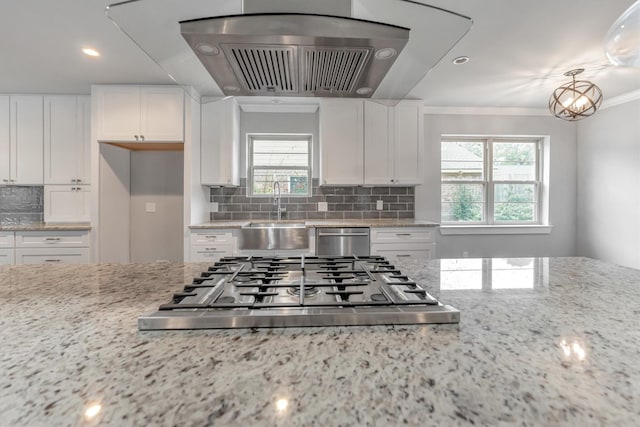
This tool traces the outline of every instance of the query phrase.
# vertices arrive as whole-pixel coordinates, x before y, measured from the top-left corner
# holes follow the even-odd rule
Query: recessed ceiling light
[[[92,48],[90,48],[84,47],[86,48],[82,48],[82,52],[87,55],[89,56],[96,57],[100,56],[100,52]]]
[[[381,60],[388,59],[396,55],[397,53],[396,49],[390,48],[384,48],[377,50],[375,53],[375,58]]]
[[[458,65],[467,63],[469,61],[469,57],[465,56],[459,56],[461,57],[457,57],[452,60],[452,63]]]

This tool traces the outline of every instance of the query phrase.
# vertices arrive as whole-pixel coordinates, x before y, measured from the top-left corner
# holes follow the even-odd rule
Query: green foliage
[[[456,189],[452,196],[453,201],[452,210],[454,219],[458,221],[481,221],[482,217],[480,207],[480,205],[474,202],[473,192],[468,188],[463,185],[456,188]]]

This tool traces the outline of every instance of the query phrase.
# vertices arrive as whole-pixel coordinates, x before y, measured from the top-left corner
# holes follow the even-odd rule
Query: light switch
[[[154,202],[146,202],[145,207],[145,212],[150,213],[155,213],[156,211],[156,203]]]
[[[379,210],[383,210],[383,200],[377,200],[376,203],[376,209]]]
[[[326,202],[318,202],[317,210],[320,212],[324,212],[328,211],[328,203]]]

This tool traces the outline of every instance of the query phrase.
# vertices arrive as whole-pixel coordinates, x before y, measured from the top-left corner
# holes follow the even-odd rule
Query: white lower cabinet
[[[90,222],[90,204],[91,200],[90,191],[90,187],[85,185],[70,186],[64,185],[48,185],[44,187],[44,220],[48,223],[85,222]]]
[[[233,230],[229,229],[213,229],[209,230],[204,230],[192,231],[190,241],[191,245],[190,256],[190,262],[214,262],[219,260],[220,258],[233,255],[235,251],[235,239],[233,235]]]
[[[11,249],[0,249],[0,265],[10,265],[14,264],[14,250],[13,248]]]
[[[0,265],[9,265],[14,264],[14,232],[0,232]]]
[[[393,261],[410,258],[419,259],[431,259],[435,257],[435,250],[434,233],[432,227],[398,227],[396,228],[372,228],[370,236],[371,248],[371,255],[377,255],[384,256]]]
[[[61,264],[80,264],[90,262],[89,235],[89,231],[85,230],[72,230],[68,231],[15,231],[15,264],[41,264],[52,263]]]

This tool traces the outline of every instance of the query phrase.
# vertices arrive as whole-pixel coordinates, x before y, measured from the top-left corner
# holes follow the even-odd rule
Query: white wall
[[[578,123],[578,193],[577,197],[578,221],[577,250],[578,254],[640,269],[640,99],[620,105],[602,110],[593,116]]]
[[[532,256],[575,256],[576,228],[575,220],[576,214],[576,124],[562,121],[548,116],[446,115],[427,114],[425,118],[425,158],[424,162],[425,184],[416,187],[416,218],[440,222],[440,139],[442,134],[497,135],[550,135],[550,169],[549,222],[553,227],[550,234],[526,235],[439,235],[437,241],[437,257],[442,258],[461,257],[463,251],[468,252],[469,257]]]
[[[246,161],[247,133],[289,133],[312,134],[312,168],[313,178],[317,178],[319,169],[319,137],[318,139],[319,119],[318,112],[314,113],[247,113],[241,110],[240,125],[240,156],[241,162],[240,177],[246,177],[247,173]]]

